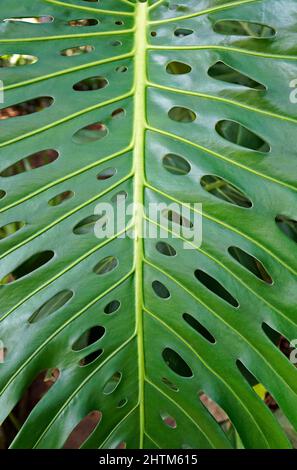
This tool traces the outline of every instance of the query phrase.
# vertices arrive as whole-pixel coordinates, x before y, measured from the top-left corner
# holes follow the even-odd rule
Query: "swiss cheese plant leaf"
[[[109,0],[11,0],[0,4],[0,75],[4,90],[0,127],[0,306],[1,310],[0,421],[15,420],[16,407],[38,376],[47,386],[47,392],[19,423],[12,448],[68,448],[80,423],[91,421],[90,432],[79,442],[83,448],[231,448],[239,440],[245,448],[286,448],[292,446],[267,403],[272,401],[296,429],[297,423],[297,372],[289,351],[280,344],[297,339],[296,236],[296,132],[297,110],[294,82],[297,76],[296,0],[159,0],[155,1]],[[108,227],[109,215],[95,208],[100,203],[115,205],[121,195],[127,204],[145,205],[144,213],[135,207],[111,236],[95,237],[97,224]],[[149,208],[161,203],[163,212],[156,223]],[[171,205],[188,209],[188,215],[179,215]],[[190,239],[177,227],[195,229]],[[156,237],[145,234],[145,229],[158,229]]]

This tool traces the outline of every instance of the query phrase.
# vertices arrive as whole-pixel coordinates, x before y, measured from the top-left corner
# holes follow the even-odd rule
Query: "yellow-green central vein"
[[[139,446],[143,449],[144,423],[144,355],[143,332],[143,247],[142,230],[143,232],[143,217],[140,209],[143,205],[144,179],[144,146],[145,118],[146,62],[146,51],[147,47],[146,38],[147,16],[147,4],[139,2],[137,6],[136,17],[135,50],[135,60],[134,65],[135,71],[134,94],[135,92],[134,105],[134,149],[133,153],[134,159],[135,189],[134,188],[135,218],[135,297],[136,319],[138,350],[139,384],[140,427],[140,441]]]

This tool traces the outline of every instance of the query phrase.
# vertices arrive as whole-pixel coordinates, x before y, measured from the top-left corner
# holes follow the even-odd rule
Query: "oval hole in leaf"
[[[0,177],[8,177],[28,171],[36,169],[40,167],[48,165],[53,162],[59,157],[59,153],[53,149],[46,149],[30,155],[22,159],[8,167],[0,172]]]
[[[168,153],[170,154],[166,154],[163,158],[163,167],[170,173],[176,175],[183,176],[189,173],[191,169],[191,167],[187,160],[183,157],[180,156],[176,154]]]
[[[174,31],[174,35],[179,38],[182,38],[193,34],[194,31],[190,29],[182,28],[178,28]]]
[[[122,46],[122,42],[118,40],[114,40],[116,41],[112,41],[108,44],[114,47],[118,46]]]
[[[183,377],[190,377],[194,376],[192,371],[188,365],[180,355],[175,351],[170,348],[165,348],[162,353],[162,356],[165,362],[170,369],[177,374]]]
[[[98,341],[103,337],[105,333],[105,329],[103,326],[97,325],[88,329],[73,342],[72,349],[75,351],[79,351],[84,349],[89,346]]]
[[[177,386],[168,379],[165,377],[163,377],[162,380],[163,383],[171,390],[175,392],[178,392],[179,390]]]
[[[37,16],[35,17],[17,17],[9,18],[2,20],[5,22],[19,22],[23,23],[40,24],[44,24],[51,23],[54,21],[54,17],[50,16]]]
[[[103,351],[103,349],[99,349],[87,355],[79,361],[79,365],[82,367],[86,366],[94,362],[102,355]]]
[[[266,87],[262,84],[224,63],[224,62],[219,61],[214,64],[208,69],[208,75],[213,78],[217,80],[242,86],[257,90],[264,91],[266,90]]]
[[[275,219],[275,221],[279,229],[290,239],[297,243],[297,221],[291,218],[284,215],[278,215]]]
[[[161,413],[160,415],[163,422],[167,427],[174,429],[178,426],[177,425],[175,418],[166,413]]]
[[[217,198],[229,203],[236,205],[240,207],[250,208],[253,206],[252,201],[249,200],[246,195],[242,192],[236,187],[229,182],[222,178],[215,175],[205,175],[201,178],[200,183],[203,189],[211,194]]]
[[[239,146],[244,147],[248,149],[253,150],[264,153],[270,152],[270,145],[266,142],[260,137],[249,129],[234,121],[228,120],[220,120],[216,125],[216,130],[219,135],[228,141]]]
[[[103,275],[108,273],[112,271],[117,267],[119,263],[117,258],[114,256],[108,256],[103,259],[94,267],[93,272],[97,274],[98,275]]]
[[[182,226],[186,228],[193,228],[193,223],[189,220],[181,215],[177,212],[172,210],[164,209],[162,212],[162,216],[166,218],[171,222],[178,225]]]
[[[79,422],[74,428],[69,435],[62,448],[65,449],[79,449],[93,433],[99,424],[102,418],[102,412],[95,410],[92,411]]]
[[[119,402],[117,406],[117,408],[122,408],[128,403],[128,399],[126,398],[122,399],[119,401]]]
[[[12,283],[32,273],[40,268],[44,265],[48,263],[54,256],[54,251],[48,250],[33,255],[12,271],[0,280],[0,284],[7,284]]]
[[[120,301],[116,300],[114,300],[110,302],[105,306],[104,311],[105,314],[110,314],[114,313],[119,309],[121,304]]]
[[[117,108],[119,109],[115,109],[111,114],[111,117],[114,119],[116,119],[124,117],[126,113],[124,109],[122,108]]]
[[[0,55],[0,67],[13,67],[26,65],[30,65],[35,63],[38,61],[38,57],[32,55],[20,54],[8,54],[4,55]]]
[[[124,21],[120,20],[116,20],[115,23],[118,27],[119,26],[124,25]]]
[[[111,376],[105,384],[103,390],[103,394],[108,395],[114,392],[121,382],[122,376],[121,372],[116,371],[112,376]]]
[[[171,61],[173,62],[169,62],[166,67],[166,72],[170,74],[177,75],[182,75],[190,73],[192,69],[188,64],[182,62],[176,61]]]
[[[103,170],[97,175],[97,179],[100,180],[105,180],[110,178],[115,175],[117,171],[116,168],[115,168],[110,167]]]
[[[240,248],[235,246],[228,247],[229,254],[240,264],[250,271],[254,275],[266,283],[272,285],[273,281],[271,277],[266,270],[261,262],[257,259]]]
[[[47,301],[32,314],[28,320],[29,323],[35,323],[43,319],[48,317],[58,310],[62,308],[74,295],[73,291],[69,290],[64,290],[59,292],[52,297]]]
[[[164,299],[168,299],[170,297],[170,293],[166,286],[160,282],[156,280],[152,282],[152,287],[154,291],[157,296]]]
[[[68,21],[68,25],[72,27],[83,27],[94,26],[98,24],[99,24],[99,20],[92,18],[88,19],[80,19],[72,20]]]
[[[9,223],[4,226],[0,227],[0,240],[8,237],[12,235],[18,231],[23,227],[25,226],[25,222],[21,221],[15,221]]]
[[[5,197],[6,193],[5,191],[0,189],[0,199],[4,198]]]
[[[183,313],[183,319],[197,332],[202,336],[209,342],[213,344],[217,341],[215,339],[212,335],[198,320],[191,315],[187,313]]]
[[[75,132],[72,138],[73,142],[80,145],[85,144],[91,143],[102,139],[108,134],[108,129],[104,124],[100,122],[96,122],[96,123],[91,124],[82,128]]]
[[[60,54],[67,57],[78,56],[89,53],[93,52],[95,50],[95,46],[85,45],[83,46],[77,46],[70,48],[68,48],[61,50]]]
[[[156,243],[156,248],[158,252],[166,256],[176,256],[177,253],[176,252],[175,248],[174,248],[169,244],[167,242],[163,242],[160,241]]]
[[[239,307],[239,304],[235,298],[215,279],[211,276],[205,272],[199,269],[198,268],[195,272],[195,276],[199,282],[203,284],[206,288],[224,300],[234,307]]]
[[[124,73],[128,71],[128,67],[124,66],[119,66],[115,69],[116,71],[116,72],[120,73]]]
[[[46,96],[42,96],[44,97],[40,97],[22,102],[17,104],[8,106],[0,109],[0,120],[11,119],[17,117],[24,117],[24,116],[40,112],[49,107],[53,104],[54,100],[52,97]]]
[[[188,108],[179,106],[174,106],[168,111],[168,115],[170,119],[177,122],[188,123],[195,121],[196,117],[197,117],[195,113],[195,112]]]
[[[96,77],[90,77],[82,80],[73,85],[73,89],[76,91],[82,91],[80,92],[87,91],[93,91],[107,87],[108,83],[108,82],[104,77],[98,76],[94,76]]]
[[[94,227],[97,222],[102,218],[102,215],[92,215],[85,218],[78,223],[73,229],[73,233],[77,235],[82,235],[92,233],[94,233]]]
[[[61,193],[53,197],[53,198],[48,201],[48,205],[52,206],[56,206],[60,205],[70,199],[74,196],[74,193],[71,191],[65,191]]]
[[[229,35],[243,36],[247,36],[257,38],[270,38],[275,36],[276,32],[272,27],[258,23],[245,21],[235,20],[220,20],[214,24],[214,31],[220,34]]]

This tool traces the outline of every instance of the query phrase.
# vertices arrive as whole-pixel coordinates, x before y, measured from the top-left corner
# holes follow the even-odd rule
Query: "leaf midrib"
[[[135,259],[135,302],[136,328],[138,352],[138,369],[139,391],[140,420],[139,447],[143,449],[144,427],[144,351],[143,328],[143,241],[142,237],[143,227],[143,216],[142,211],[144,195],[144,162],[145,142],[144,138],[146,126],[145,118],[146,114],[146,66],[147,42],[146,37],[148,8],[146,3],[139,2],[136,9],[135,24],[136,29],[135,36],[135,59],[134,66],[135,70],[134,81],[134,145],[133,155],[135,180],[134,181],[134,206],[135,228],[135,249],[134,253]]]

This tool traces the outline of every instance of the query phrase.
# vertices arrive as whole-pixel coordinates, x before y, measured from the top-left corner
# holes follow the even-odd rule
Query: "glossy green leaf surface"
[[[43,398],[35,405],[10,447],[16,448],[62,448],[77,425],[94,410],[99,422],[81,446],[85,448],[234,448],[233,441],[200,398],[203,393],[223,410],[246,448],[287,448],[292,446],[276,418],[252,387],[257,383],[264,385],[293,427],[297,428],[297,369],[271,339],[271,330],[290,341],[297,339],[296,174],[296,136],[297,106],[290,98],[292,81],[297,77],[296,0],[159,0],[142,3],[130,0],[11,0],[0,4],[0,76],[4,89],[0,128],[0,338],[5,348],[5,360],[0,365],[0,422],[4,421],[40,372],[59,369],[59,375]],[[183,238],[174,236],[174,214],[165,239],[142,238],[144,222],[153,226],[148,209],[151,203],[202,204],[203,243],[186,250]],[[134,238],[116,232],[112,238],[100,240],[94,236],[94,225],[101,216],[93,212],[99,202],[113,203],[118,192],[126,195],[127,203],[145,204],[145,215],[135,211],[126,218],[126,230],[135,232]],[[17,67],[7,63],[10,55],[22,55]],[[21,111],[23,115],[6,117],[7,107]],[[191,224],[196,211],[191,207],[190,220],[183,222]],[[40,152],[46,164],[38,165]]]

